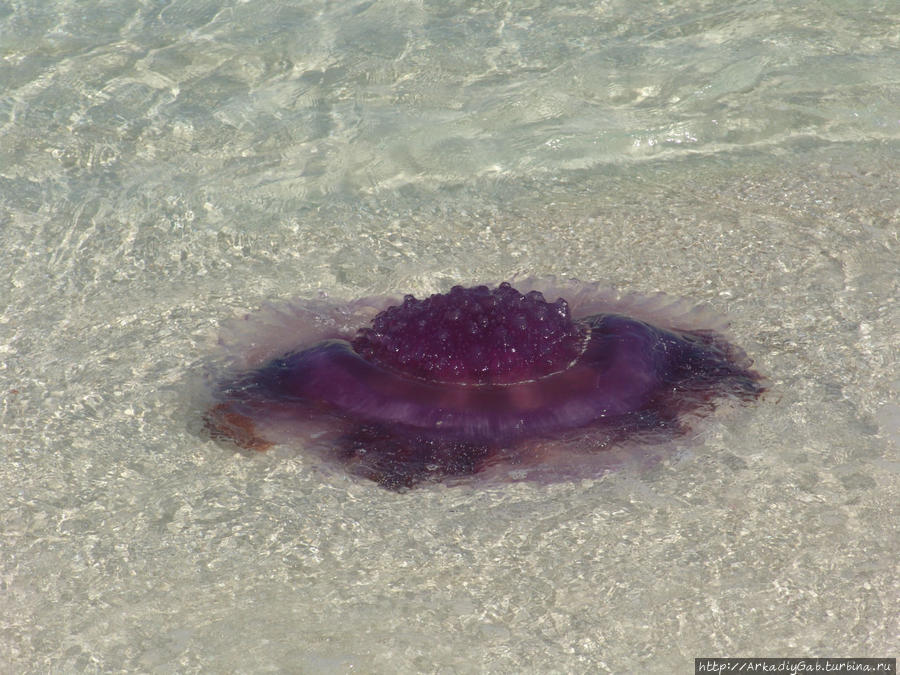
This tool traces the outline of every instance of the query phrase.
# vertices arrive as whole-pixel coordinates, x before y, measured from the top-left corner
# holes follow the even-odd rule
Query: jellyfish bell
[[[689,419],[710,409],[724,397],[748,402],[762,394],[761,380],[742,351],[722,337],[720,320],[665,296],[620,296],[595,284],[545,282],[543,294],[534,280],[511,285],[458,287],[423,299],[370,298],[349,303],[301,302],[251,315],[225,335],[235,365],[214,382],[214,399],[204,419],[211,434],[246,449],[261,450],[284,444],[313,449],[323,458],[393,490],[428,482],[453,482],[478,474],[504,481],[537,475],[570,475],[597,470],[596,454],[602,449],[683,435]]]

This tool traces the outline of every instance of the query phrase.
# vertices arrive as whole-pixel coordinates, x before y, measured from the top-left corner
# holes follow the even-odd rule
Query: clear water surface
[[[860,1],[361,2],[156,0],[0,1],[0,615],[0,670],[7,672],[436,672],[690,672],[696,656],[886,656],[898,653],[898,346],[900,3]],[[704,302],[733,318],[733,334],[771,379],[772,394],[752,408],[721,411],[663,462],[574,483],[421,490],[399,495],[310,466],[303,455],[246,457],[212,443],[198,431],[200,371],[221,322],[266,303],[325,292],[341,299],[386,292],[433,293],[459,282],[499,281],[516,274],[574,277],[642,292],[664,291]]]

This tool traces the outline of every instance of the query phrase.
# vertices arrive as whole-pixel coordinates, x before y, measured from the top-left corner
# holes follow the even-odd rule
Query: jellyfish
[[[750,402],[764,393],[763,379],[744,352],[724,337],[725,322],[709,312],[665,295],[619,294],[598,284],[529,279],[513,284],[461,286],[424,298],[365,298],[347,303],[313,300],[266,308],[230,325],[220,340],[231,361],[212,375],[212,399],[203,418],[210,436],[246,450],[265,451],[275,446],[291,446],[388,489],[400,491],[424,484],[460,482],[479,475],[500,482],[552,475],[576,476],[596,470],[598,454],[615,447],[635,447],[681,437],[722,401]]]

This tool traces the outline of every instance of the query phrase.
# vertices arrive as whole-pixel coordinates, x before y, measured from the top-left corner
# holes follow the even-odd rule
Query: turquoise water
[[[696,656],[885,656],[897,653],[897,445],[900,434],[897,372],[900,125],[900,2],[844,2],[112,2],[0,2],[0,449],[0,669],[12,672],[689,672]],[[323,293],[343,299],[384,292],[441,292],[456,282],[497,281],[517,274],[605,281],[620,288],[689,297],[731,317],[734,336],[771,380],[772,394],[751,409],[723,410],[653,470],[630,469],[578,484],[441,489],[397,495],[317,470],[300,455],[235,456],[198,433],[203,366],[223,321],[268,302]]]

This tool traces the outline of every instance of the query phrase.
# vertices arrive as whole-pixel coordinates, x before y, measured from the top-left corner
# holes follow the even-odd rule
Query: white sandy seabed
[[[172,2],[54,3],[0,2],[0,632],[0,673],[293,673],[686,673],[705,656],[894,656],[900,651],[898,545],[900,178],[896,94],[897,12],[890,2],[531,2]],[[601,476],[559,482],[439,486],[397,494],[321,466],[307,453],[286,447],[250,457],[208,439],[201,422],[219,326],[271,303],[446,291],[453,285],[547,276],[608,284],[618,293],[669,293],[731,318],[729,333],[768,379],[769,393],[750,406],[723,406],[650,462],[622,453]]]
[[[698,655],[888,655],[897,651],[897,531],[897,243],[896,147],[830,145],[799,150],[778,166],[752,155],[738,168],[711,171],[699,160],[597,174],[561,176],[541,184],[485,186],[452,197],[420,193],[348,205],[339,202],[289,221],[262,222],[244,234],[195,226],[175,237],[164,222],[147,231],[104,225],[73,240],[65,222],[20,216],[4,229],[6,303],[2,403],[2,597],[0,660],[12,672],[140,671],[437,672],[686,672]],[[313,465],[302,453],[237,454],[205,438],[199,428],[203,362],[212,353],[218,324],[280,297],[445,291],[452,283],[502,279],[515,273],[605,279],[621,289],[668,292],[702,301],[732,318],[731,332],[770,380],[770,392],[754,406],[721,410],[662,461],[583,481],[426,489],[397,494]]]

